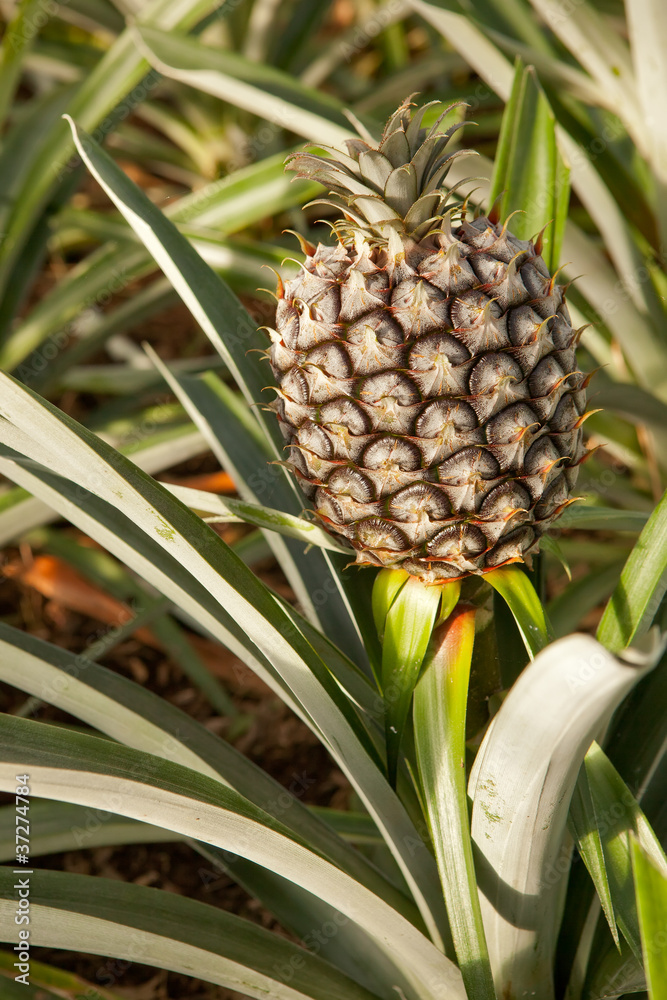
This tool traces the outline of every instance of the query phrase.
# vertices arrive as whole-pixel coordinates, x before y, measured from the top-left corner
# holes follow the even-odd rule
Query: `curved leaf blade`
[[[349,555],[349,551],[317,525],[290,514],[264,506],[195,489],[174,484],[165,484],[168,490],[191,509],[206,515],[207,522],[238,523],[247,523],[263,529],[276,532],[284,536],[294,538],[308,545],[312,545]]]
[[[91,137],[78,127],[70,117],[66,116],[78,151],[87,166],[145,245],[227,365],[249,404],[270,400],[264,389],[272,380],[269,370],[246,353],[253,349],[264,350],[265,344],[250,316],[222,279],[211,269],[170,220],[158,210]],[[267,437],[277,442],[277,428],[267,429]],[[267,425],[260,411],[255,414],[261,424]]]
[[[262,1000],[269,994],[281,1000],[325,1000],[330,997],[340,1000],[372,1000],[373,995],[321,959],[257,925],[218,908],[170,893],[165,901],[165,891],[109,879],[62,872],[43,871],[31,883],[30,934],[32,945],[71,950],[77,948],[118,959],[127,959],[191,975],[196,971],[197,977]],[[16,907],[14,883],[17,877],[8,868],[0,868],[0,933],[4,940],[13,941],[16,933],[12,912]]]
[[[642,946],[635,885],[633,880],[632,837],[636,838],[639,845],[662,876],[667,879],[667,857],[641,809],[625,783],[598,744],[594,742],[585,758],[585,775],[598,822],[597,829],[603,850],[605,867],[618,926],[638,961],[642,960]]]
[[[138,46],[152,65],[164,75],[194,87],[260,116],[309,140],[337,146],[354,135],[339,106],[333,98],[305,86],[288,74],[274,68],[251,61],[236,53],[206,46],[197,40],[142,26],[135,29]]]
[[[505,600],[511,611],[530,657],[534,657],[547,646],[553,637],[552,631],[541,603],[527,574],[517,566],[508,566],[486,572],[483,577],[501,596]]]
[[[359,854],[348,847],[294,795],[286,793],[282,786],[232,746],[178,709],[142,686],[99,665],[82,655],[73,658],[71,653],[0,622],[0,679],[61,709],[123,744],[191,768],[228,786],[276,818],[320,853],[366,885],[414,922],[417,916],[415,908]]]
[[[412,985],[417,997],[434,1000],[441,989],[450,1000],[466,1000],[458,970],[431,942],[378,897],[300,843],[290,838],[283,825],[227,788],[194,771],[152,756],[92,737],[5,715],[0,720],[0,789],[14,790],[16,770],[30,774],[31,794],[105,808],[110,805],[122,815],[156,824],[248,858],[315,894],[365,929]]]
[[[515,992],[537,990],[545,1000],[553,996],[551,983],[554,952],[570,853],[565,831],[569,805],[581,763],[591,742],[632,687],[655,663],[659,654],[637,654],[633,666],[615,658],[590,636],[577,635],[556,641],[538,654],[516,681],[490,725],[474,763],[468,790],[473,800],[472,835],[476,847],[483,918],[498,995],[511,986]]]

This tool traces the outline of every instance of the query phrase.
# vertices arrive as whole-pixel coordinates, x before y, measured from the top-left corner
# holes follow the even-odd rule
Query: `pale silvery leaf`
[[[555,642],[539,653],[517,680],[494,719],[482,743],[471,774],[469,792],[473,800],[472,835],[475,847],[483,917],[496,988],[500,996],[511,985],[517,996],[535,990],[543,1000],[553,998],[552,966],[572,846],[565,829],[569,804],[580,767],[593,739],[600,736],[616,707],[641,677],[657,663],[656,649],[643,655],[634,653],[634,663],[622,662],[589,636],[574,635]]]

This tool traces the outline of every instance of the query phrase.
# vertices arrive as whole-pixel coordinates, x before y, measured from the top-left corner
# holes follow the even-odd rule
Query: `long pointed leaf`
[[[101,955],[145,963],[191,975],[196,970],[197,977],[263,1000],[268,993],[281,1000],[330,1000],[372,1000],[373,995],[317,957],[253,923],[215,907],[170,893],[166,902],[164,890],[71,873],[43,871],[31,887],[30,928],[31,945],[72,950],[79,948]],[[16,908],[14,883],[16,879],[11,870],[0,868],[0,933],[5,941],[14,941],[16,934],[12,910]]]
[[[39,402],[30,392],[6,375],[0,375],[4,390],[1,408],[22,426],[0,425],[0,437],[13,439],[32,460],[54,466],[77,485],[76,500],[81,504],[81,491],[86,489],[123,514],[160,553],[166,552],[172,566],[159,586],[167,594],[173,592],[174,582],[186,566],[187,581],[179,592],[189,601],[193,591],[202,595],[194,605],[207,607],[215,632],[283,696],[328,746],[366,802],[367,807],[387,836],[387,841],[405,875],[430,931],[438,938],[438,921],[443,918],[441,902],[429,880],[434,863],[426,850],[413,854],[409,845],[414,829],[404,810],[377,768],[375,751],[354,709],[305,639],[262,584],[205,524],[122,456],[44,401]],[[99,531],[93,526],[86,528],[116,552],[123,542],[115,532]],[[153,575],[153,565],[144,560],[143,574]],[[135,557],[131,547],[125,548],[133,565]],[[83,523],[77,513],[73,515],[75,523]]]
[[[306,544],[347,554],[347,550],[319,527],[313,523],[278,510],[247,502],[177,485],[166,484],[169,491],[192,509],[207,515],[208,522],[214,520],[224,523],[246,523],[296,539]]]
[[[631,834],[637,838],[639,844],[659,870],[663,878],[667,878],[667,859],[658,840],[633,796],[601,748],[595,742],[585,757],[585,774],[597,820],[597,828],[603,850],[604,862],[618,925],[638,961],[642,960],[642,945],[633,874]]]
[[[155,29],[142,27],[136,29],[138,45],[154,67],[166,76],[202,90],[260,116],[309,140],[336,146],[354,135],[335,99],[304,86],[289,75],[271,67],[253,62],[236,53],[211,48],[192,38],[184,38]]]
[[[528,653],[531,658],[546,647],[552,635],[551,630],[541,603],[526,573],[516,565],[492,570],[484,574],[484,578],[504,599],[512,612]]]
[[[500,198],[500,217],[505,220],[514,211],[521,210],[511,221],[512,230],[520,239],[530,239],[545,227],[543,256],[551,273],[558,268],[569,197],[569,171],[557,147],[554,115],[532,68],[525,68],[518,62],[513,87],[503,117],[489,199],[491,203]]]
[[[648,629],[657,612],[667,587],[667,492],[650,517],[629,557],[621,574],[621,578],[605,610],[597,635],[600,642],[614,652],[618,652]]]
[[[418,997],[434,999],[443,988],[453,1000],[465,1000],[458,970],[416,929],[366,889],[297,842],[287,838],[282,825],[219,784],[187,768],[98,739],[57,729],[40,723],[4,716],[0,721],[0,789],[14,790],[16,773],[28,772],[32,795],[104,807],[112,802],[120,814],[157,823],[178,832],[239,854],[310,890],[366,929],[411,982]]]
[[[414,713],[415,739],[421,782],[456,952],[469,1000],[496,1000],[480,908],[470,834],[465,769],[465,723],[469,676],[475,629],[475,610],[460,608],[434,635],[422,676],[415,690]]]
[[[269,400],[264,388],[272,381],[269,368],[247,353],[253,349],[263,349],[266,345],[246,310],[224,282],[203,262],[200,256],[176,228],[124,174],[94,140],[68,119],[77,149],[85,163],[143,242],[222,357],[250,405]],[[268,437],[277,442],[279,431],[271,426]],[[257,415],[258,420],[267,426],[260,410]]]
[[[76,143],[86,163],[159,264],[228,366],[248,403],[252,405],[252,419],[258,423],[272,447],[274,458],[281,459],[283,443],[276,420],[257,405],[268,400],[265,388],[273,383],[270,369],[256,360],[255,349],[263,350],[265,343],[246,311],[224,283],[203,261],[177,229],[123,173],[89,137],[85,138],[72,123]],[[320,588],[328,585],[327,572],[332,575],[333,599],[330,604],[330,613],[337,625],[350,634],[348,607],[342,583],[328,555],[320,553],[318,559],[323,577]],[[303,501],[285,470],[279,470],[288,485],[293,504],[301,505]],[[353,635],[347,641],[347,651],[359,653],[358,636]],[[290,513],[300,513],[300,509],[290,508],[281,501],[279,506]]]
[[[192,768],[229,786],[270,814],[280,818],[284,824],[339,866],[391,901],[394,907],[414,918],[415,912],[361,856],[347,846],[307,809],[297,796],[285,793],[284,788],[230,745],[148,690],[80,655],[73,659],[70,653],[0,622],[0,679],[58,707],[124,744]]]

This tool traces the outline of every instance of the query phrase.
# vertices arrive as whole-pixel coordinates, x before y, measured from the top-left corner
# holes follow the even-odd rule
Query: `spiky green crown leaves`
[[[435,100],[416,109],[409,97],[390,118],[378,144],[374,145],[362,138],[347,140],[348,153],[326,147],[331,155],[326,157],[307,152],[295,152],[287,159],[287,169],[294,171],[299,178],[317,181],[326,187],[334,197],[325,202],[341,209],[348,220],[344,228],[360,230],[373,241],[384,241],[391,231],[419,240],[444,217],[451,190],[442,190],[442,185],[454,158],[472,152],[468,150],[446,151],[451,137],[464,123],[458,122],[444,131],[439,130],[441,123],[457,104],[447,107],[429,130],[422,127],[423,116],[428,109],[440,103]]]

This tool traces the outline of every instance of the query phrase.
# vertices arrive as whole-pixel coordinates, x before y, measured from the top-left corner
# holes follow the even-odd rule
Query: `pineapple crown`
[[[291,154],[287,161],[287,169],[294,171],[299,178],[317,181],[326,186],[333,197],[317,201],[342,209],[346,220],[344,228],[360,231],[367,237],[384,242],[393,231],[419,240],[445,217],[448,198],[456,188],[442,191],[441,186],[454,159],[473,152],[469,150],[446,151],[451,137],[465,122],[458,122],[442,132],[438,128],[452,109],[464,103],[459,101],[447,107],[428,130],[421,125],[425,111],[441,102],[434,101],[417,108],[409,97],[389,119],[378,144],[373,144],[370,136],[346,140],[347,152],[323,146],[330,156],[321,156],[305,150]],[[356,128],[363,137],[362,127]]]

